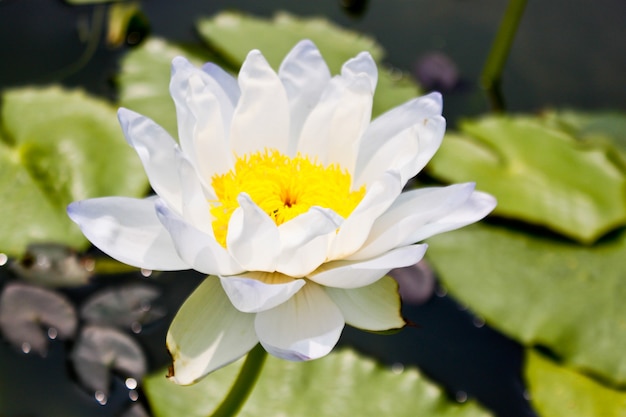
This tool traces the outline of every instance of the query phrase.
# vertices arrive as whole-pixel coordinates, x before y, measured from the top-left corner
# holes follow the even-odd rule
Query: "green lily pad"
[[[626,230],[589,248],[568,242],[552,240],[484,224],[480,224],[429,239],[428,256],[440,278],[454,296],[466,304],[491,325],[524,344],[546,346],[568,365],[598,375],[617,384],[626,384],[626,358],[623,348],[626,344],[626,255]]]
[[[594,146],[604,146],[610,154],[615,154],[615,160],[620,163],[624,172],[626,172],[626,114],[618,112],[608,112],[587,113],[570,110],[565,110],[561,111],[550,111],[542,116],[547,122],[555,125],[559,128],[565,130],[578,140]]]
[[[0,223],[0,251],[16,256],[22,254],[30,243],[50,241],[61,243],[77,249],[85,248],[87,242],[77,226],[66,216],[66,205],[73,201],[92,197],[110,195],[140,196],[147,190],[148,184],[139,159],[125,141],[117,120],[115,108],[103,101],[91,97],[80,91],[66,91],[56,86],[44,89],[18,89],[7,92],[3,95],[0,135]]]
[[[448,182],[476,181],[477,187],[496,196],[498,203],[494,213],[506,217],[517,219],[544,226],[583,243],[592,243],[609,231],[626,224],[626,175],[614,161],[607,147],[581,143],[562,129],[557,129],[540,120],[528,117],[489,116],[476,120],[468,120],[461,124],[461,134],[448,134],[442,146],[429,165],[429,172],[434,176]]]
[[[199,20],[197,27],[201,37],[206,41],[209,47],[231,64],[233,68],[239,68],[250,50],[259,49],[271,65],[276,69],[290,50],[302,39],[311,39],[319,49],[333,74],[339,73],[342,64],[362,51],[369,51],[378,64],[384,56],[383,48],[372,38],[362,34],[342,28],[323,18],[300,18],[284,12],[277,13],[273,19],[265,19],[229,11],[220,13],[213,17]],[[381,69],[379,75],[379,81],[374,100],[373,116],[375,116],[420,94],[420,88],[410,77],[398,70]]]
[[[584,375],[558,365],[535,351],[529,350],[526,355],[525,374],[532,405],[541,416],[612,417],[626,417],[626,392],[616,390],[608,388]]]
[[[413,368],[397,374],[347,349],[333,353],[325,358],[305,363],[289,362],[269,356],[257,384],[243,408],[238,415],[242,417],[257,417],[271,415],[282,415],[306,417],[343,416],[377,417],[382,416],[413,416],[417,415],[449,417],[486,417],[492,415],[472,401],[460,405],[448,398],[444,392]],[[163,372],[144,378],[144,389],[156,417],[203,417],[209,415],[220,403],[238,372],[242,361],[214,372],[194,386],[178,386],[166,380]]]
[[[121,63],[121,70],[117,78],[120,105],[151,118],[169,132],[172,137],[178,138],[175,106],[169,92],[169,86],[172,60],[177,56],[184,56],[195,65],[199,66],[212,59],[212,55],[207,51],[188,48],[168,42],[162,39],[153,37],[148,39],[140,45],[125,55]]]

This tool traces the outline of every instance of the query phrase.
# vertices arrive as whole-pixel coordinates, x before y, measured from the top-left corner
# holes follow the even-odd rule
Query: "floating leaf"
[[[311,39],[319,49],[333,74],[339,73],[342,64],[362,51],[369,51],[377,63],[382,60],[384,52],[381,46],[372,38],[340,27],[323,18],[299,18],[284,12],[278,13],[272,20],[227,11],[207,19],[201,19],[197,25],[199,33],[213,50],[231,64],[233,68],[239,68],[249,51],[253,49],[259,49],[271,65],[276,69],[290,50],[302,39]],[[382,69],[379,74],[379,81],[374,102],[373,114],[377,115],[420,94],[420,90],[416,83],[399,70],[393,71]]]
[[[104,289],[96,293],[85,302],[80,312],[81,318],[93,324],[105,324],[135,330],[141,325],[146,324],[163,317],[166,313],[162,308],[155,308],[152,304],[154,300],[160,296],[160,290],[153,286],[138,284],[134,284]]]
[[[133,378],[137,380],[141,380],[147,369],[145,357],[138,343],[126,334],[116,329],[97,325],[88,325],[83,328],[71,354],[71,359],[78,378],[83,385],[94,392],[104,395],[108,395],[111,379],[110,371],[115,371],[124,376]]]
[[[571,366],[590,371],[618,384],[626,384],[626,357],[622,348],[626,345],[626,327],[623,322],[626,315],[626,256],[626,230],[615,236],[590,248],[571,243],[546,239],[483,224],[473,226],[429,239],[428,257],[440,278],[453,294],[493,326],[514,338],[528,345],[536,344],[546,346]]]
[[[397,375],[372,361],[349,351],[337,351],[323,359],[304,363],[286,361],[269,356],[259,380],[239,415],[245,417],[274,415],[307,416],[392,416],[396,417],[421,415],[428,416],[465,416],[486,417],[491,415],[472,401],[462,404],[457,404],[450,400],[442,390],[413,369]],[[241,365],[240,361],[215,372],[194,386],[178,386],[165,379],[162,372],[148,377],[144,381],[144,389],[156,417],[197,417],[210,415],[224,397]]]
[[[5,338],[18,348],[27,353],[32,350],[43,356],[47,353],[48,342],[52,338],[66,339],[72,337],[76,329],[77,323],[76,313],[71,303],[64,297],[58,293],[42,288],[20,283],[9,283],[4,289],[0,298],[0,326]],[[47,332],[43,332],[46,326]]]
[[[19,89],[6,92],[3,97],[0,138],[0,251],[19,256],[31,242],[55,241],[76,248],[85,248],[87,242],[80,230],[66,215],[66,205],[75,200],[106,195],[140,196],[147,188],[147,182],[139,159],[125,141],[116,117],[115,109],[104,101],[93,98],[80,91],[67,91],[57,87],[42,89]]]
[[[590,378],[574,371],[558,365],[535,351],[529,350],[526,355],[525,374],[532,404],[541,416],[614,417],[626,417],[626,392],[615,390],[604,386]]]
[[[461,135],[448,134],[441,148],[429,165],[430,173],[436,177],[451,182],[476,181],[478,188],[491,193],[497,197],[498,203],[494,213],[507,217],[518,219],[545,226],[583,243],[591,243],[609,231],[626,223],[626,176],[612,160],[606,148],[602,147],[586,146],[564,131],[551,127],[547,123],[528,117],[491,116],[461,123]]]
[[[543,117],[547,122],[555,125],[559,128],[565,130],[578,140],[596,146],[603,146],[607,148],[610,153],[615,153],[615,157],[622,165],[623,170],[626,172],[626,114],[617,112],[609,112],[587,113],[569,110],[562,111],[551,111],[544,114]]]
[[[150,38],[131,51],[123,58],[120,71],[117,80],[121,105],[151,118],[167,130],[173,138],[177,138],[177,128],[175,107],[169,93],[169,87],[172,59],[177,56],[184,56],[198,67],[210,59],[211,55],[207,52],[201,52],[178,46],[158,38]]]

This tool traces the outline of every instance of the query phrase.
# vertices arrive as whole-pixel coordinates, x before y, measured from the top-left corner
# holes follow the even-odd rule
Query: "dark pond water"
[[[142,2],[142,7],[152,27],[153,34],[184,42],[194,42],[193,21],[200,16],[209,16],[225,8],[238,9],[268,16],[279,10],[287,10],[300,15],[324,15],[340,24],[375,36],[387,51],[386,63],[411,71],[420,57],[435,51],[443,53],[455,63],[462,81],[461,86],[445,93],[445,114],[453,122],[463,116],[478,114],[487,111],[487,101],[476,83],[506,2],[493,0],[444,0],[436,2],[420,0],[371,0],[361,18],[348,15],[337,0],[309,1],[178,1],[153,0]],[[618,0],[581,1],[556,0],[551,2],[529,1],[503,78],[503,91],[509,110],[534,112],[550,106],[585,109],[626,108],[626,24],[626,2]],[[485,326],[451,298],[440,293],[421,305],[405,305],[405,316],[420,325],[393,336],[375,336],[347,329],[341,342],[390,364],[416,365],[447,388],[452,398],[475,397],[503,417],[532,416],[533,412],[524,397],[523,384],[520,375],[521,347]],[[49,83],[61,77],[65,85],[82,86],[97,94],[114,97],[114,88],[110,80],[123,49],[112,50],[100,46],[84,65],[77,65],[86,45],[77,34],[93,19],[94,7],[74,7],[53,0],[0,0],[0,88],[33,83]],[[23,353],[0,341],[0,414],[4,416],[118,416],[127,404],[126,391],[118,387],[107,406],[98,406],[94,398],[76,385],[66,363],[67,345],[54,341],[45,360]],[[166,325],[162,323],[142,335],[144,346],[161,346]],[[180,288],[168,301],[171,309],[196,282],[191,277],[187,288]],[[158,347],[148,354],[154,367],[166,361],[163,350]],[[76,303],[80,303],[81,294],[74,294]]]

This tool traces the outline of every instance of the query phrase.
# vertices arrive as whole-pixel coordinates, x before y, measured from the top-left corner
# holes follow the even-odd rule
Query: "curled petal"
[[[223,288],[234,306],[240,311],[248,313],[254,313],[267,310],[273,308],[289,299],[305,285],[305,279],[297,279],[278,273],[274,273],[251,271],[240,275],[234,276],[219,277]]]
[[[317,47],[310,40],[303,40],[292,49],[283,61],[278,72],[279,77],[284,86],[288,98],[290,111],[290,134],[287,154],[291,156],[295,155],[298,141],[302,127],[306,119],[319,100],[322,93],[330,80],[330,72]]]
[[[241,90],[241,96],[234,113],[231,128],[230,142],[232,150],[239,156],[266,149],[271,149],[286,153],[289,139],[289,108],[286,92],[278,76],[272,69],[259,51],[253,50],[248,55],[241,68],[238,79]]]
[[[276,265],[280,250],[280,241],[278,229],[276,225],[267,214],[254,203],[247,194],[241,193],[237,199],[240,205],[233,213],[229,221],[227,239],[228,250],[242,267],[250,271],[263,271],[272,272],[276,270]]]
[[[149,118],[121,107],[118,111],[118,118],[127,141],[136,151],[142,162],[151,186],[158,195],[179,211],[182,204],[176,170],[177,164],[177,154],[178,145],[164,129]]]
[[[487,194],[475,192],[473,183],[451,185],[447,187],[426,188],[410,191],[402,194],[394,203],[374,224],[366,242],[360,250],[347,258],[351,260],[367,259],[397,247],[404,246],[420,241],[435,234],[455,229],[476,222],[488,214],[495,206],[495,199]]]
[[[207,84],[203,72],[199,71],[189,75],[186,96],[178,102],[186,106],[188,138],[185,143],[192,146],[192,149],[185,149],[185,153],[193,158],[194,165],[197,169],[200,178],[210,179],[213,175],[227,172],[231,167],[231,160],[232,156],[228,144],[229,128],[232,116],[232,110],[229,113],[230,101],[225,103],[218,98]],[[226,116],[222,112],[229,112]]]
[[[310,282],[287,301],[272,309],[256,314],[255,328],[261,344],[269,353],[281,358],[294,361],[302,361],[314,359],[324,356],[330,352],[337,342],[345,324],[341,312],[322,288]]]
[[[412,265],[418,262],[423,256],[427,248],[427,244],[420,244],[397,248],[374,258],[362,261],[335,261],[324,264],[313,273],[308,276],[309,279],[317,283],[328,287],[345,288],[357,288],[369,285],[375,282],[392,269]]]
[[[168,232],[159,221],[155,212],[155,204],[159,198],[136,199],[123,197],[105,197],[74,202],[67,207],[67,213],[72,220],[79,225],[84,235],[97,247],[110,256],[124,263],[140,268],[156,270],[180,270],[189,269],[193,266],[186,262],[178,255],[173,242]]]
[[[157,202],[156,207],[158,219],[167,230],[172,238],[175,247],[181,259],[183,259],[197,271],[213,275],[235,275],[245,271],[220,244],[216,241],[214,237],[203,232],[187,222],[181,217],[172,211],[162,202]]]
[[[254,347],[258,342],[254,329],[254,314],[243,313],[234,308],[215,277],[208,277],[200,285],[187,299],[176,315],[168,331],[166,339],[167,347],[173,359],[173,364],[168,378],[179,384],[186,385],[192,384],[205,375],[230,363],[241,357]]]
[[[381,331],[401,328],[406,324],[401,315],[401,300],[398,291],[398,283],[390,276],[385,276],[374,283],[364,287],[352,289],[347,289],[326,287],[325,290],[330,297],[341,310],[347,324],[367,331]]]
[[[330,240],[344,220],[331,210],[313,206],[309,211],[300,215],[278,227],[281,243],[281,250],[278,262],[277,270],[287,275],[301,277],[313,271],[326,260]]]
[[[442,99],[440,93],[432,93],[405,103],[376,118],[369,126],[362,139],[354,172],[355,184],[359,185],[371,183],[392,166],[397,163],[398,154],[394,154],[385,143],[408,129],[412,137],[417,143],[417,153],[413,161],[407,160],[408,166],[401,168],[403,181],[406,177],[410,178],[420,171],[432,157],[441,144],[445,130],[445,119],[441,116],[442,108]]]

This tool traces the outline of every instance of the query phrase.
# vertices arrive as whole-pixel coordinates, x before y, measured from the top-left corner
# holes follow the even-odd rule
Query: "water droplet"
[[[439,286],[435,291],[436,295],[439,297],[445,297],[447,294],[447,289],[443,287]]]
[[[523,393],[523,397],[528,401],[532,400],[531,399],[531,395],[529,391],[528,390],[524,390]]]
[[[142,329],[142,327],[141,323],[137,322],[133,322],[131,325],[131,331],[136,334],[137,334],[141,333]]]
[[[5,254],[4,253],[0,253],[0,266],[4,266],[8,261],[8,256]]]
[[[395,374],[401,374],[404,370],[404,364],[397,362],[395,363],[393,363],[391,367],[391,372]]]
[[[58,331],[56,328],[52,327],[50,327],[47,332],[48,336],[51,340],[55,340],[56,339],[58,335]]]
[[[141,302],[140,307],[140,311],[145,312],[146,312],[150,311],[151,307],[152,307],[150,302],[145,300]]]
[[[125,384],[128,389],[133,390],[136,388],[137,388],[138,384],[137,380],[131,377],[130,377],[125,380]]]
[[[96,262],[95,259],[91,258],[86,258],[82,260],[83,266],[87,272],[93,272],[95,269]]]
[[[457,304],[457,309],[460,311],[467,311],[469,307],[467,305],[461,304]]]
[[[23,342],[21,346],[23,353],[27,354],[31,351],[31,347],[30,343],[26,342]]]
[[[137,401],[139,398],[139,393],[135,390],[134,389],[129,391],[129,397],[131,401]]]
[[[105,393],[101,391],[96,391],[94,397],[99,404],[102,405],[106,405],[108,399]]]
[[[141,274],[145,277],[150,277],[152,275],[153,271],[148,269],[143,269],[142,267],[141,272]]]
[[[466,393],[463,391],[458,391],[455,396],[457,402],[462,403],[466,402],[468,398],[467,393]]]
[[[480,328],[484,327],[485,323],[485,321],[483,318],[475,316],[472,321],[475,327]]]

